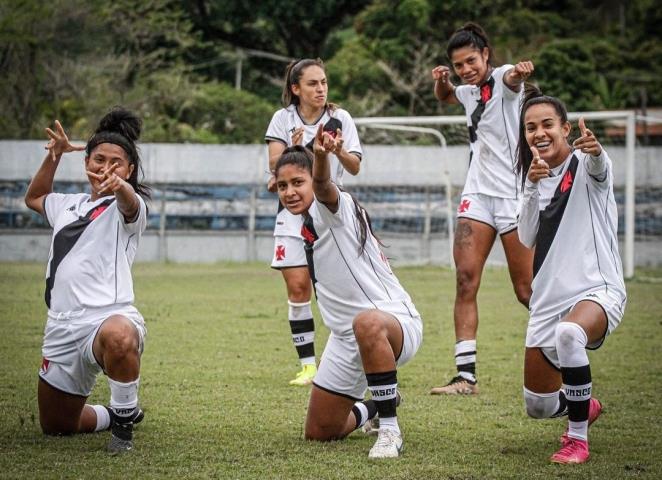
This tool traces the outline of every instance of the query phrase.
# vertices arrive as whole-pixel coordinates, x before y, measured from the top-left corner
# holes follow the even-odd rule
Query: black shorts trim
[[[518,225],[516,223],[512,228],[499,234],[500,236],[501,237],[502,237],[511,233],[512,233],[518,229]]]
[[[56,387],[47,381],[40,375],[38,375],[40,381],[57,391],[64,394],[79,398],[86,399],[90,396],[86,396],[67,392],[57,387]]]
[[[292,268],[308,268],[308,265],[306,264],[303,265],[287,266],[280,267],[276,266],[271,266],[269,267],[275,270],[284,270]]]
[[[349,395],[337,392],[321,386],[315,382],[313,380],[313,385],[322,390],[328,393],[338,396],[346,398],[352,400],[356,402],[359,402],[363,400],[363,398],[359,398],[353,397]]]
[[[600,348],[605,342],[609,327],[609,317],[603,305],[593,300],[587,298],[583,298],[580,302],[587,301],[594,303],[601,308],[605,315],[607,326],[606,324],[605,330],[601,338],[596,345],[592,346],[588,346],[584,347],[588,350],[596,350]]]

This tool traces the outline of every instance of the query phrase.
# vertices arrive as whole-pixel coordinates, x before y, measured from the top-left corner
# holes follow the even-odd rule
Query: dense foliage
[[[498,64],[531,58],[537,67],[533,79],[548,93],[562,97],[572,111],[662,106],[662,10],[656,0],[541,0],[531,1],[477,0],[331,0],[306,4],[289,0],[246,1],[242,0],[152,0],[148,2],[84,0],[6,0],[0,3],[0,138],[42,138],[43,127],[59,117],[78,139],[86,137],[95,121],[110,105],[123,104],[138,111],[146,119],[144,141],[223,143],[260,142],[271,115],[278,105],[286,59],[319,56],[327,62],[331,100],[346,107],[354,116],[460,114],[460,109],[442,107],[433,99],[430,69],[445,61],[445,44],[453,30],[468,20],[479,21],[491,36]]]

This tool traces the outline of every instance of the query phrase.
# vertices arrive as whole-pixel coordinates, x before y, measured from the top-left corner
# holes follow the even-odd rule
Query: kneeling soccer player
[[[142,420],[143,415],[138,405],[140,361],[146,330],[142,316],[132,304],[134,299],[131,269],[140,238],[146,227],[147,209],[142,196],[149,197],[149,188],[139,182],[140,159],[136,146],[141,127],[140,119],[129,111],[116,107],[105,116],[85,146],[72,146],[58,121],[54,130],[46,129],[50,139],[47,148],[49,152],[30,183],[25,198],[27,206],[42,215],[54,230],[46,275],[46,300],[48,315],[42,348],[43,362],[39,373],[38,398],[41,429],[47,434],[57,435],[99,431],[111,428],[111,440],[107,448],[113,455],[133,448],[133,425]],[[85,149],[85,166],[92,193],[67,194],[53,193],[53,179],[63,153]],[[85,404],[101,370],[107,375],[110,388],[110,407]]]
[[[571,146],[567,141],[571,128],[565,107],[557,98],[542,95],[536,88],[526,94],[520,119],[519,164],[524,184],[522,204],[518,232],[523,245],[535,248],[530,318],[526,338],[524,393],[527,413],[533,418],[547,418],[568,414],[568,428],[561,438],[561,447],[551,458],[552,462],[564,464],[584,463],[589,458],[588,427],[601,413],[602,405],[592,394],[592,377],[586,349],[596,349],[619,324],[624,312],[626,297],[617,237],[617,211],[614,197],[612,162],[592,132],[586,128],[583,119],[579,120],[580,136]]]
[[[331,331],[317,374],[313,382],[305,428],[305,438],[312,440],[326,441],[343,438],[378,414],[380,426],[376,442],[368,454],[370,458],[398,457],[402,450],[402,436],[396,417],[397,387],[396,365],[402,365],[414,356],[422,341],[422,321],[410,298],[393,273],[372,231],[368,214],[349,193],[340,191],[330,180],[328,153],[334,151],[342,141],[342,132],[338,130],[335,137],[319,127],[314,142],[314,155],[302,146],[286,148],[275,167],[276,183],[280,201],[291,212],[304,218],[302,230],[310,273],[324,323]],[[362,402],[367,387],[373,399]]]

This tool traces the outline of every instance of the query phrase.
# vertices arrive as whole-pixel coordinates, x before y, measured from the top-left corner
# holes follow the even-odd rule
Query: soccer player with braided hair
[[[133,305],[134,298],[131,268],[141,236],[147,224],[147,209],[144,198],[149,198],[151,189],[142,183],[141,159],[136,145],[141,129],[141,120],[130,111],[116,107],[103,117],[85,146],[72,145],[59,121],[55,121],[55,129],[46,128],[49,138],[46,157],[30,183],[25,196],[27,206],[44,217],[54,232],[47,266],[45,299],[48,311],[42,350],[43,361],[39,372],[38,395],[40,424],[43,432],[52,435],[63,435],[112,429],[108,449],[113,455],[133,448],[133,426],[144,418],[138,403],[140,364],[146,332],[143,317]],[[66,194],[53,192],[54,176],[64,154],[83,150],[90,193]],[[110,406],[85,404],[101,371],[107,375],[110,391]]]

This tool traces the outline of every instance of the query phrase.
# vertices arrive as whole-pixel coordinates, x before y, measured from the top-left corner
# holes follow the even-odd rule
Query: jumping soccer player
[[[589,459],[588,426],[598,418],[602,409],[600,402],[592,396],[592,377],[586,349],[597,349],[621,321],[626,303],[626,294],[618,249],[617,228],[618,215],[613,190],[612,162],[592,132],[586,128],[582,117],[579,121],[580,137],[570,146],[568,139],[571,129],[566,110],[561,101],[533,89],[527,93],[521,112],[518,167],[523,177],[523,194],[518,233],[523,244],[535,249],[530,316],[526,339],[524,379],[524,396],[528,415],[535,418],[549,418],[568,414],[568,428],[561,438],[561,448],[551,458],[552,462],[566,464],[583,463]]]
[[[269,169],[273,173],[276,162],[287,146],[302,145],[312,150],[312,143],[319,124],[333,136],[338,131],[342,132],[330,157],[332,181],[341,186],[344,170],[355,176],[359,172],[362,151],[355,125],[348,112],[327,101],[328,86],[324,66],[320,59],[303,59],[289,64],[286,70],[282,99],[283,108],[274,113],[265,136],[269,153]],[[292,214],[280,204],[274,232],[275,241],[274,254],[271,266],[281,271],[286,284],[288,299],[288,315],[293,341],[303,368],[289,384],[300,386],[310,385],[317,371],[314,344],[314,324],[311,306],[312,289],[300,233],[302,221],[301,217]],[[268,187],[270,191],[275,191],[275,178],[272,174]]]
[[[331,330],[311,392],[305,428],[305,437],[312,440],[327,441],[343,438],[379,413],[380,425],[377,441],[370,451],[369,458],[398,457],[402,449],[402,437],[396,415],[397,389],[396,369],[411,359],[419,347],[422,337],[422,321],[409,296],[397,280],[372,231],[368,214],[349,193],[342,191],[332,182],[330,152],[337,151],[340,133],[334,138],[319,125],[314,141],[314,155],[306,148],[295,146],[286,149],[275,166],[276,183],[280,200],[290,213],[303,216],[302,235],[304,239],[309,270],[325,325]],[[363,403],[366,387],[370,390],[372,399]]]
[[[29,185],[25,198],[27,206],[42,215],[54,230],[47,268],[45,297],[48,313],[42,349],[43,360],[39,374],[38,399],[41,429],[45,434],[54,435],[101,431],[111,428],[111,438],[108,449],[113,455],[133,448],[133,425],[143,419],[138,404],[140,361],[146,332],[143,317],[132,304],[134,299],[131,269],[140,238],[146,227],[147,211],[143,196],[149,198],[149,188],[140,183],[141,161],[135,144],[140,134],[141,122],[133,113],[116,107],[104,116],[85,146],[72,146],[61,124],[56,120],[54,130],[47,128],[49,152]],[[64,153],[85,150],[85,167],[92,193],[69,194],[53,193],[53,178]],[[110,407],[85,404],[101,370],[107,375],[110,388]]]
[[[528,306],[530,296],[532,253],[519,242],[517,232],[518,180],[515,172],[517,137],[523,82],[532,74],[534,67],[530,61],[523,61],[515,65],[492,66],[492,50],[486,35],[481,27],[473,23],[468,23],[453,34],[448,44],[447,55],[454,71],[465,85],[455,87],[450,80],[450,69],[446,66],[437,66],[432,70],[435,97],[442,102],[452,104],[461,103],[465,109],[470,137],[470,164],[458,211],[453,251],[456,268],[456,293],[454,309],[455,343],[455,361],[458,374],[446,385],[432,388],[431,394],[477,394],[476,362],[478,318],[477,295],[484,266],[498,233],[505,252],[511,279],[517,298],[523,305]]]

